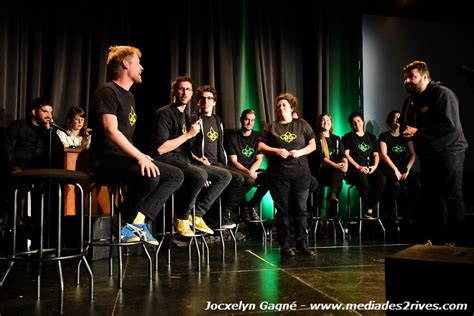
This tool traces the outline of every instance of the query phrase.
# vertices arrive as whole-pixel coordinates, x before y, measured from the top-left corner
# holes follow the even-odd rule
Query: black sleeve
[[[157,149],[165,142],[171,137],[170,132],[173,128],[173,119],[168,111],[157,110],[153,113],[152,124],[152,134],[150,144],[150,151],[152,155],[157,155]]]

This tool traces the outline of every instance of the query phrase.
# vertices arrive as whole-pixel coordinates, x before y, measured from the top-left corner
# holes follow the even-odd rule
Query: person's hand
[[[159,169],[155,164],[150,156],[146,155],[143,156],[143,157],[138,160],[138,164],[139,164],[142,176],[155,177],[159,175],[160,175]]]
[[[201,129],[201,125],[200,127],[201,120],[197,120],[196,122],[192,124],[188,132],[188,133],[190,136],[190,138],[192,138],[196,136],[200,131]]]
[[[277,149],[277,154],[281,157],[285,159],[289,157],[290,155],[290,151],[289,153],[286,149],[282,148],[278,148],[280,149]]]
[[[405,181],[407,178],[409,174],[410,170],[408,169],[405,173],[401,174],[401,176],[399,180],[400,181]]]
[[[363,166],[359,166],[359,171],[364,174],[366,174],[366,175],[370,173],[369,167]]]
[[[209,187],[212,183],[210,180],[206,180],[204,183],[204,187],[208,188],[206,187]]]
[[[194,159],[199,163],[203,165],[210,165],[210,163],[207,157],[205,156],[201,157],[193,156]]]
[[[417,131],[417,128],[409,126],[407,126],[405,130],[404,130],[402,134],[404,138],[413,138]]]
[[[290,152],[290,156],[294,158],[297,158],[302,156],[303,155],[301,150],[291,150]]]
[[[343,172],[347,172],[348,168],[348,164],[344,162],[341,162],[336,164],[337,165],[337,169],[341,170]]]
[[[260,172],[252,171],[254,170],[249,170],[248,175],[249,173],[250,178],[251,176],[253,180],[254,178],[254,180],[257,179],[258,175]]]
[[[399,171],[398,168],[395,172],[396,177],[398,181],[401,181],[402,175]]]

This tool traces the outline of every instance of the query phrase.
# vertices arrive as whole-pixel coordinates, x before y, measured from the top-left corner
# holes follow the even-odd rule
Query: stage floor
[[[188,248],[173,245],[171,253],[171,265],[167,264],[166,248],[160,252],[158,272],[154,272],[152,279],[148,279],[148,267],[146,257],[138,250],[124,258],[124,271],[123,290],[118,290],[118,276],[108,277],[108,259],[92,261],[95,282],[94,299],[90,301],[87,272],[82,270],[80,286],[75,285],[76,260],[62,261],[65,280],[64,311],[65,315],[176,315],[238,314],[349,315],[385,315],[386,311],[370,310],[354,312],[338,311],[333,307],[327,312],[310,310],[318,303],[357,304],[385,303],[385,292],[384,259],[410,246],[409,244],[387,244],[370,242],[360,243],[356,240],[336,243],[332,240],[321,240],[315,248],[313,241],[310,245],[318,254],[312,258],[298,254],[293,257],[281,257],[277,243],[268,242],[265,248],[261,241],[238,241],[238,250],[235,256],[232,242],[226,242],[226,254],[223,260],[220,242],[210,243],[210,261],[208,266],[202,256],[201,272],[198,273],[195,248],[192,253],[192,259],[188,260]],[[36,265],[29,263],[16,263],[0,292],[0,315],[49,315],[58,313],[58,274],[55,263],[44,264],[40,299],[36,299]],[[0,262],[0,272],[5,268],[5,262]],[[118,267],[114,264],[115,273]]]

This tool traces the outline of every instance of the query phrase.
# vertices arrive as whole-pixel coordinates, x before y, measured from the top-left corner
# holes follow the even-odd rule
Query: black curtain
[[[138,117],[136,142],[139,147],[145,145],[150,134],[151,113],[157,108],[170,102],[170,81],[179,75],[187,74],[193,78],[195,88],[205,84],[215,85],[219,94],[219,102],[216,110],[227,128],[237,128],[241,102],[242,69],[250,72],[262,125],[274,119],[273,100],[280,93],[287,91],[296,95],[301,103],[300,115],[311,121],[327,107],[329,44],[327,23],[337,11],[333,7],[301,0],[247,1],[183,0],[167,4],[166,9],[159,10],[127,1],[117,1],[105,8],[86,1],[82,8],[69,8],[7,7],[0,14],[0,127],[4,128],[13,120],[25,117],[30,101],[37,96],[48,96],[54,101],[56,121],[63,122],[70,106],[81,106],[88,112],[92,94],[99,85],[107,80],[105,63],[107,48],[112,45],[133,45],[142,50],[143,84],[131,87],[136,97]],[[249,56],[243,65],[243,51]],[[357,51],[352,56],[360,56]]]

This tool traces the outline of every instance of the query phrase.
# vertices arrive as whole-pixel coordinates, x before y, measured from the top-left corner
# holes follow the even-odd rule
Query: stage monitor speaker
[[[474,305],[474,248],[468,248],[444,246],[436,246],[414,245],[385,259],[385,269],[386,299],[391,303],[396,303],[400,306],[409,308],[413,313],[428,312],[425,304],[436,303],[441,305],[445,304],[464,303],[468,304],[468,311],[461,312],[457,311],[435,312],[437,314],[449,315],[468,314],[473,315]],[[387,310],[387,314],[392,315],[399,312]],[[408,304],[415,304],[410,308]]]

